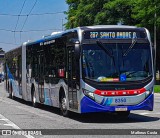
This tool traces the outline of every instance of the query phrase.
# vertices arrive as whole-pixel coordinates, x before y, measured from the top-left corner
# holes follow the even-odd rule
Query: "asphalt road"
[[[35,108],[31,106],[31,103],[26,102],[22,100],[18,99],[13,100],[9,98],[7,93],[4,88],[4,81],[0,85],[0,130],[8,130],[13,129],[17,130],[34,129],[56,129],[54,130],[47,130],[46,134],[47,133],[57,133],[64,134],[68,133],[68,135],[62,135],[66,137],[70,137],[69,134],[76,133],[83,134],[88,137],[98,137],[95,135],[91,136],[90,133],[94,132],[92,133],[99,135],[101,132],[105,134],[104,130],[105,131],[112,134],[116,129],[115,133],[121,131],[123,135],[126,131],[126,136],[128,131],[126,129],[129,129],[134,130],[138,133],[140,133],[136,131],[145,129],[153,131],[159,129],[160,129],[160,94],[155,94],[154,111],[132,111],[128,118],[129,119],[125,119],[119,120],[114,115],[110,114],[89,114],[85,115],[73,114],[70,118],[66,118],[60,115],[58,109],[46,106],[42,106],[39,108]],[[47,137],[43,135],[42,136],[38,135],[43,132],[37,132],[38,136],[34,135],[16,136],[13,137],[26,137],[30,138],[39,137]],[[85,129],[81,130],[76,131],[76,129]],[[4,137],[10,137],[8,136],[1,136]],[[137,136],[141,137],[141,134]],[[50,135],[49,137],[55,137]],[[81,137],[85,137],[82,134]],[[100,137],[106,137],[104,135]],[[112,137],[116,137],[113,134]],[[154,137],[158,137],[156,134]],[[116,130],[120,128],[121,130]],[[2,133],[6,133],[5,131]],[[112,129],[114,130],[107,130]],[[154,135],[148,135],[153,136]]]

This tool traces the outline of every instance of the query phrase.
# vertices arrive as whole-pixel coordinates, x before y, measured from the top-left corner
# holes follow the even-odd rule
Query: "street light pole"
[[[155,56],[154,59],[154,63],[155,77],[155,82],[156,80],[156,56],[157,48],[156,35],[157,28],[156,25],[156,21],[157,17],[156,12],[156,2],[155,4],[155,8],[154,21],[154,44],[155,54],[154,52]]]

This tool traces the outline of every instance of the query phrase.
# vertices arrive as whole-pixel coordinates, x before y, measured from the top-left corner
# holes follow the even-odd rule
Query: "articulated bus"
[[[127,117],[132,110],[146,110],[153,111],[154,93],[153,89],[154,83],[153,52],[153,50],[149,31],[145,28],[141,28],[132,26],[114,25],[97,25],[95,26],[91,26],[79,27],[48,36],[37,41],[24,43],[19,47],[10,51],[5,54],[6,62],[6,88],[11,98],[16,97],[24,99],[26,101],[30,101],[36,107],[38,104],[42,104],[60,108],[63,116],[68,116],[70,112],[82,113],[101,112],[113,112],[121,116],[125,116]]]

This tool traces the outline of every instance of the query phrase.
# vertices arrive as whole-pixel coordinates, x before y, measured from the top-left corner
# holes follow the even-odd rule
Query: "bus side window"
[[[44,67],[45,65],[45,73],[44,71],[45,78],[45,82],[48,83],[53,83],[53,78],[57,77],[56,76],[54,73],[54,56],[56,52],[54,49],[55,45],[53,44],[51,44],[45,47],[44,48],[45,62]]]
[[[64,43],[62,39],[56,39],[56,43],[55,48],[56,52],[55,59],[55,63],[57,68],[56,72],[57,70],[57,74],[58,76],[56,77],[60,78],[64,78],[65,76],[65,47]]]

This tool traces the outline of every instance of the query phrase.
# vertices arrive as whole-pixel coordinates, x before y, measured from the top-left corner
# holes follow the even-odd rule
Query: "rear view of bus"
[[[81,88],[80,101],[80,113],[93,112],[117,112],[119,115],[128,116],[131,110],[146,110],[153,111],[153,101],[154,97],[153,93],[154,77],[153,60],[153,56],[150,35],[147,29],[128,26],[96,26],[92,27],[82,28],[81,51],[81,75],[80,84]]]

